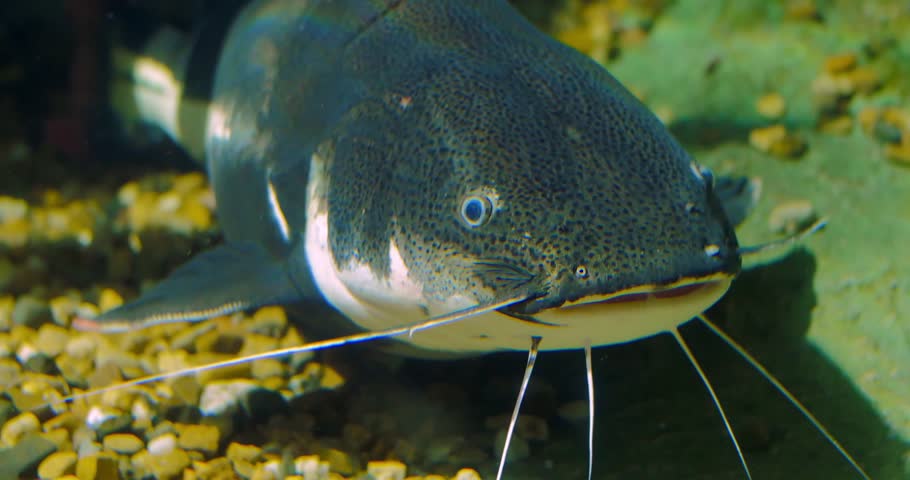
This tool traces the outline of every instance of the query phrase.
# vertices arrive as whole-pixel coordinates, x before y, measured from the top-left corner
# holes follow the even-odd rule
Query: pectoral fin
[[[753,209],[759,198],[761,189],[761,182],[758,178],[718,176],[715,180],[714,190],[721,202],[725,212],[732,225],[737,226],[743,222],[748,215]]]
[[[196,321],[268,304],[290,303],[300,300],[302,296],[287,273],[284,262],[278,261],[261,247],[251,244],[226,244],[200,254],[179,268],[153,288],[145,292],[137,299],[105,313],[93,319],[78,319],[73,324],[78,328],[90,330],[121,331],[142,328],[156,324],[184,321]]]

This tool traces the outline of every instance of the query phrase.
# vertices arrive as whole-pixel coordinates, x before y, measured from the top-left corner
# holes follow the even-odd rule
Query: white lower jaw
[[[541,336],[540,350],[581,349],[587,343],[596,346],[624,343],[672,330],[703,312],[720,299],[730,286],[731,279],[723,278],[707,283],[687,294],[674,297],[653,298],[624,302],[598,302],[584,303],[584,298],[570,306],[545,310],[532,315],[536,319],[556,326],[545,325],[516,319],[497,312],[490,313],[437,328],[418,332],[410,339],[401,339],[421,348],[457,352],[486,352],[498,350],[527,350],[532,336]]]

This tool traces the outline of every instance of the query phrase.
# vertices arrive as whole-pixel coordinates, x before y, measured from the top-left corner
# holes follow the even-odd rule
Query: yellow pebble
[[[908,141],[909,134],[905,131],[904,136],[904,141],[900,144],[889,144],[885,146],[885,151],[884,151],[886,158],[894,164],[906,167],[910,167],[910,141]]]
[[[857,92],[866,94],[871,93],[881,87],[882,83],[882,79],[878,72],[870,67],[861,66],[848,73],[847,76]]]
[[[856,67],[858,59],[856,54],[851,52],[829,56],[824,63],[824,70],[829,73],[843,73],[852,70]]]
[[[123,300],[120,294],[111,288],[105,288],[100,293],[99,298],[98,307],[101,312],[105,312],[121,306],[123,304]]]
[[[28,205],[26,201],[21,199],[7,196],[0,196],[0,224],[26,219],[25,218],[28,212]]]
[[[314,378],[319,380],[319,387],[327,389],[337,389],[345,383],[345,379],[332,367],[316,362],[308,363],[301,375],[304,377]]]
[[[181,194],[186,194],[205,187],[206,185],[206,177],[200,172],[192,172],[183,174],[176,177],[173,182],[172,189],[174,191]]]
[[[6,446],[11,446],[16,444],[21,437],[28,433],[37,432],[40,428],[40,423],[37,417],[32,412],[27,412],[11,418],[5,423],[0,431],[0,442]]]
[[[78,458],[76,452],[56,452],[51,454],[40,462],[37,470],[38,476],[43,480],[53,480],[66,475],[74,474],[76,465]]]
[[[774,119],[780,118],[786,111],[786,102],[782,95],[776,92],[772,92],[764,95],[756,101],[756,109],[758,113],[767,118]]]
[[[853,118],[848,115],[840,115],[833,118],[825,120],[819,125],[819,130],[823,132],[838,135],[847,135],[853,130]]]
[[[767,127],[754,129],[749,133],[749,143],[758,150],[764,152],[769,152],[773,144],[782,140],[787,134],[786,128],[782,125],[775,125]]]
[[[469,468],[464,468],[459,470],[453,478],[452,476],[452,480],[481,480],[481,477],[477,471],[473,469]]]
[[[405,476],[407,468],[404,464],[398,461],[391,460],[387,461],[372,461],[367,463],[367,473],[376,480],[403,480]]]
[[[24,219],[22,219],[0,224],[0,243],[11,248],[22,248],[27,242],[32,229],[29,222]]]
[[[861,127],[866,134],[873,134],[874,132],[875,126],[880,117],[880,112],[878,108],[872,107],[865,107],[857,114],[857,119]]]

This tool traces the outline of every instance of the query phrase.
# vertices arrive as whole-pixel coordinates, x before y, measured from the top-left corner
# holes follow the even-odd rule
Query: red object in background
[[[68,157],[80,160],[85,159],[90,153],[89,129],[91,124],[92,108],[98,105],[100,85],[99,78],[101,53],[99,49],[100,30],[107,0],[66,0],[66,9],[73,26],[74,45],[70,73],[70,87],[67,110],[62,114],[49,118],[45,125],[45,141]]]

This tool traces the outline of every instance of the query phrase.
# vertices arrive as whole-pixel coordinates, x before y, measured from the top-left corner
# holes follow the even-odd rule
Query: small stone
[[[19,297],[12,312],[12,320],[14,325],[20,325],[29,327],[35,329],[46,323],[51,323],[53,319],[51,312],[47,304],[39,298],[29,295]]]
[[[96,367],[91,372],[86,380],[90,389],[95,389],[104,387],[118,383],[123,379],[120,368],[115,362],[105,361],[95,363]]]
[[[220,432],[217,427],[209,425],[178,425],[177,429],[179,434],[178,443],[179,447],[186,450],[193,450],[201,452],[207,456],[212,456],[217,452],[220,440]]]
[[[260,380],[264,380],[273,377],[284,377],[286,373],[286,366],[280,361],[276,359],[263,359],[252,362],[251,371],[253,378]]]
[[[28,203],[24,200],[7,196],[0,196],[0,224],[23,220],[25,219],[28,212]]]
[[[200,336],[216,328],[216,324],[213,322],[202,322],[182,330],[172,338],[170,345],[174,350],[182,350],[184,354],[192,349],[198,340]]]
[[[114,290],[109,288],[105,288],[99,293],[98,307],[100,312],[106,312],[122,305],[123,301],[122,296]]]
[[[773,125],[773,126],[762,128],[757,128],[749,133],[749,142],[752,146],[761,151],[778,157],[789,158],[797,157],[805,153],[807,146],[805,141],[799,137],[788,132],[786,128],[782,125]]]
[[[872,107],[864,107],[857,115],[857,119],[861,127],[865,133],[871,135],[880,117],[880,112],[878,108]]]
[[[319,453],[320,457],[328,463],[331,471],[346,476],[353,475],[356,469],[353,460],[349,454],[340,450],[334,449],[327,449]]]
[[[787,134],[786,128],[782,125],[774,125],[768,127],[753,129],[749,135],[749,141],[751,145],[760,151],[765,152],[769,152],[773,144],[782,140]]]
[[[76,452],[55,452],[46,457],[39,465],[37,471],[39,477],[43,480],[54,480],[65,475],[74,474],[76,465],[78,458]]]
[[[879,89],[882,85],[882,80],[880,74],[875,70],[870,67],[862,66],[855,69],[847,74],[848,78],[852,84],[856,92],[864,94],[872,93]]]
[[[68,339],[67,343],[64,348],[64,352],[72,358],[75,359],[86,359],[93,355],[97,347],[97,341],[93,336],[87,335],[79,335]]]
[[[262,457],[262,450],[260,447],[253,445],[247,445],[233,442],[228,445],[226,452],[226,457],[233,462],[234,461],[244,461],[252,463],[259,461]]]
[[[206,188],[207,184],[205,176],[199,172],[189,172],[191,173],[182,174],[175,177],[172,184],[171,189],[179,194],[184,195],[191,193],[197,190]]]
[[[15,445],[21,438],[30,433],[34,433],[40,431],[40,423],[37,417],[32,412],[26,412],[9,419],[0,430],[0,441],[3,445],[10,446]]]
[[[236,478],[231,461],[225,457],[220,457],[207,462],[194,462],[194,469],[198,476],[199,480],[230,480]]]
[[[406,474],[406,467],[403,463],[396,461],[391,460],[387,461],[372,461],[367,463],[367,473],[375,480],[403,480]]]
[[[19,362],[9,358],[0,358],[0,385],[4,390],[12,387],[18,384],[21,380],[22,368]]]
[[[155,412],[147,399],[143,397],[139,397],[135,399],[130,407],[130,413],[133,418],[132,429],[134,431],[147,431],[151,429],[154,420]]]
[[[96,453],[79,457],[76,467],[76,475],[81,480],[119,480],[120,477],[118,465],[116,459]]]
[[[165,455],[175,450],[178,445],[177,437],[172,433],[167,433],[156,437],[149,441],[147,445],[147,449],[150,455],[156,456],[159,455]]]
[[[328,480],[329,478],[330,469],[328,463],[321,461],[319,457],[315,455],[297,457],[294,461],[294,470],[297,474],[302,475],[305,480]]]
[[[755,129],[750,132],[749,139],[750,144],[760,151],[780,157],[789,158],[797,157],[803,154],[807,147],[805,141],[798,137],[789,133],[783,125],[774,125],[768,127]]]
[[[800,21],[818,21],[822,19],[821,14],[818,9],[815,0],[792,0],[787,4],[786,14],[787,18]]]
[[[287,348],[301,345],[305,343],[305,339],[300,335],[297,329],[291,327],[282,338],[279,344],[279,348]],[[306,351],[304,352],[299,352],[292,355],[288,358],[288,363],[290,367],[291,371],[296,371],[314,357],[314,352],[310,351]]]
[[[336,389],[340,387],[344,384],[345,380],[335,369],[330,366],[315,362],[311,362],[306,365],[303,372],[294,376],[289,380],[288,385],[290,389],[299,394],[306,393],[316,389]]]
[[[835,76],[835,75],[824,73],[814,79],[811,86],[812,97],[815,105],[819,112],[828,114],[833,113],[842,113],[845,109],[848,101],[854,92],[854,85],[849,79],[842,75]]]
[[[7,332],[11,329],[13,324],[12,319],[12,313],[15,305],[15,301],[14,297],[10,295],[0,297],[0,332]],[[3,268],[7,261],[3,258],[0,262],[0,268]],[[5,290],[5,286],[0,284],[0,290]]]
[[[77,451],[80,455],[80,457],[94,453],[100,452],[101,448],[100,444],[97,444],[96,439],[98,438],[96,432],[89,427],[83,424],[76,427],[72,433],[72,439],[73,449]]]
[[[9,399],[1,395],[0,396],[0,424],[4,424],[11,418],[16,414],[15,404]]]
[[[245,356],[270,351],[276,349],[279,341],[277,338],[256,334],[248,334],[244,336],[243,345],[241,349],[237,354],[240,356]]]
[[[275,338],[280,338],[286,328],[288,323],[287,316],[284,309],[279,306],[268,306],[261,308],[255,312],[246,327],[251,332]]]
[[[28,372],[51,375],[56,374],[58,371],[56,364],[52,358],[42,352],[35,350],[27,352],[23,351],[33,347],[29,344],[24,344],[17,353],[24,370]]]
[[[207,416],[214,416],[226,414],[233,412],[238,408],[243,400],[250,392],[259,388],[256,383],[248,380],[234,380],[232,381],[214,381],[207,384],[204,388],[199,401],[199,408],[202,413]]]
[[[901,143],[904,133],[900,127],[883,119],[875,122],[871,133],[878,141],[890,144],[897,144]]]
[[[81,420],[71,412],[64,412],[44,422],[43,427],[46,430],[60,429],[73,430],[79,425],[81,424]]]
[[[890,144],[886,145],[884,150],[885,156],[891,163],[901,166],[910,166],[910,133],[905,135],[905,141],[898,145]]]
[[[795,233],[808,226],[817,219],[814,208],[810,201],[806,200],[794,200],[779,204],[774,207],[769,215],[768,225],[771,231],[776,233],[789,234]]]
[[[853,129],[853,118],[848,115],[840,115],[833,118],[827,119],[822,122],[819,127],[819,130],[825,133],[842,136],[850,134]]]
[[[825,59],[823,68],[826,72],[834,74],[847,72],[854,69],[857,65],[858,61],[857,54],[850,52],[830,56]]]
[[[115,434],[111,434],[103,438],[103,445],[105,449],[110,450],[119,454],[131,455],[141,450],[144,446],[144,442],[135,435],[128,433],[117,433]]]
[[[123,412],[115,409],[96,406],[92,406],[86,414],[85,424],[90,428],[96,431],[100,431],[106,423],[110,424],[110,422],[114,421],[119,417],[123,416]]]
[[[272,480],[283,479],[281,461],[277,459],[272,459],[260,464],[258,464],[251,480]]]
[[[39,351],[50,357],[55,357],[64,351],[70,335],[69,331],[58,325],[52,323],[48,323],[43,325],[38,329],[38,333],[35,342],[35,344]]]
[[[238,329],[234,328],[232,329],[224,329],[214,330],[199,336],[195,344],[195,348],[197,352],[217,353],[231,355],[236,355],[243,346],[246,333]]]
[[[780,141],[773,143],[769,152],[769,153],[777,157],[790,159],[794,159],[800,157],[807,151],[808,146],[804,139],[797,136],[788,134],[785,138]]]
[[[10,260],[5,257],[0,257],[0,291],[8,291],[11,284],[14,284],[17,274],[17,267]],[[14,303],[10,303],[8,312],[5,308],[3,313],[0,313],[0,331],[8,331],[11,326],[11,320],[7,314],[11,310]],[[3,297],[4,301],[12,301],[12,296]]]
[[[179,449],[175,449],[160,455],[151,454],[147,457],[145,466],[154,476],[157,480],[169,480],[179,478],[183,475],[185,469],[189,467],[191,462],[189,455],[184,451]]]
[[[69,432],[64,429],[45,429],[45,433],[40,434],[43,438],[52,442],[56,445],[58,450],[64,450],[69,448]]]
[[[783,116],[786,111],[786,102],[782,95],[776,92],[772,92],[764,95],[756,101],[756,110],[763,116],[770,119],[777,119]]]
[[[253,475],[256,469],[255,465],[249,462],[242,460],[234,460],[232,464],[237,475],[245,479],[250,479]]]
[[[3,450],[0,450],[0,478],[23,478],[26,472],[37,465],[45,458],[56,451],[56,445],[52,442],[43,438],[39,435],[32,433],[23,437],[14,447]]]
[[[480,474],[476,470],[468,468],[463,468],[456,473],[452,478],[452,480],[482,480]]]

